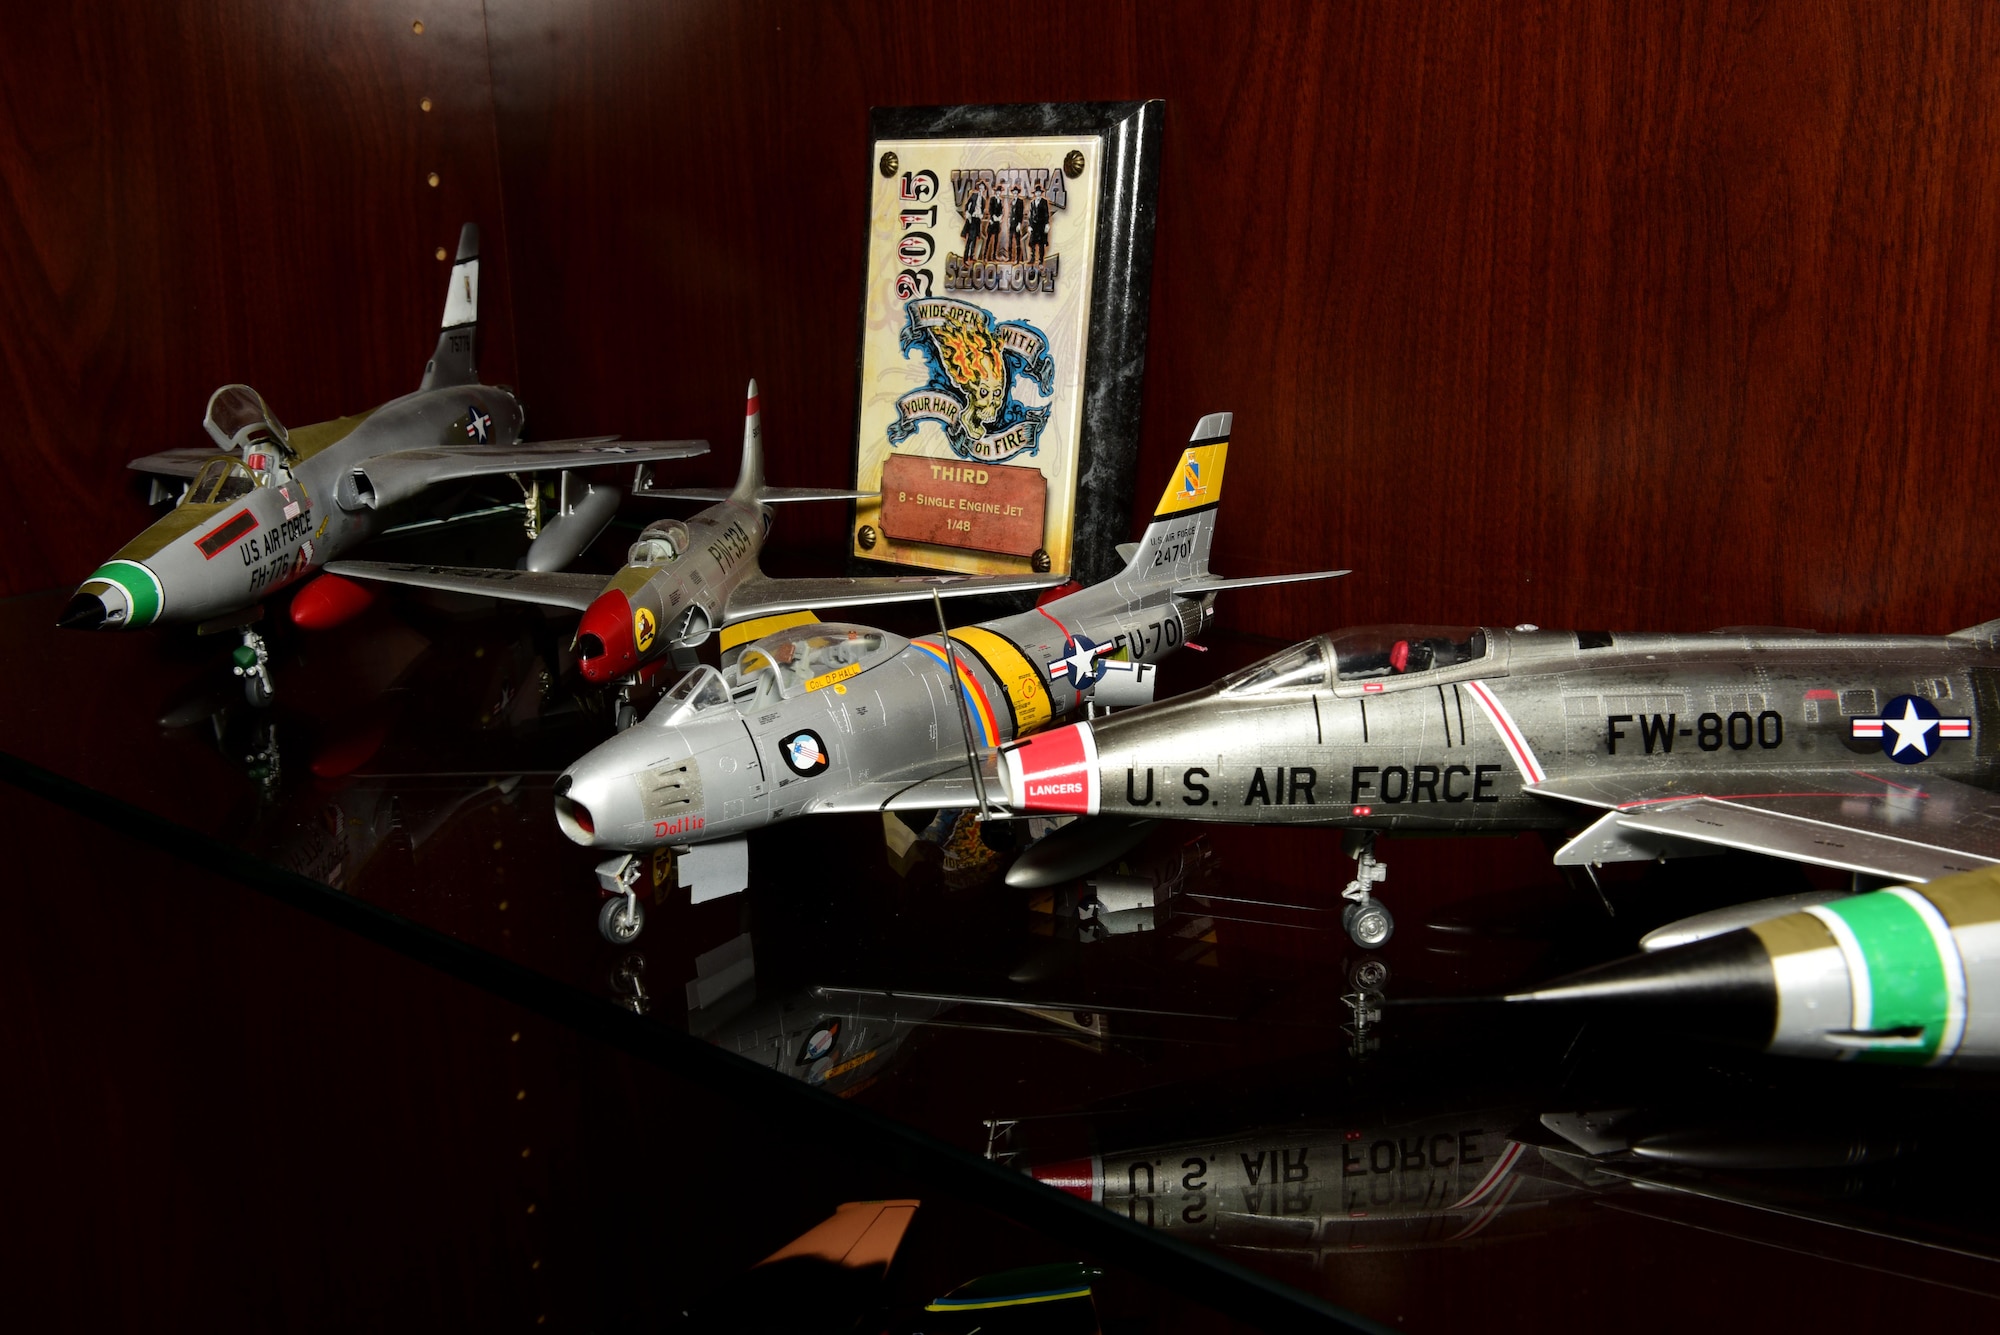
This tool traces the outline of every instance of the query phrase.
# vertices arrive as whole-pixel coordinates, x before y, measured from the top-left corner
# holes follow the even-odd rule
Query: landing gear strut
[[[242,644],[232,652],[233,674],[243,678],[246,698],[250,706],[258,708],[268,707],[273,697],[274,689],[268,665],[268,649],[262,636],[250,626],[240,628]]]
[[[640,859],[634,855],[628,854],[599,864],[597,875],[601,887],[611,892],[612,897],[606,900],[598,915],[599,930],[606,940],[616,945],[627,945],[640,934],[644,924],[644,909],[637,896],[635,887],[641,871]]]
[[[1343,910],[1342,923],[1355,943],[1364,949],[1373,949],[1388,941],[1393,931],[1393,918],[1385,906],[1373,897],[1372,887],[1386,879],[1389,870],[1373,855],[1374,831],[1349,831],[1344,841],[1346,853],[1356,862],[1356,873],[1343,890],[1343,898],[1349,901]]]

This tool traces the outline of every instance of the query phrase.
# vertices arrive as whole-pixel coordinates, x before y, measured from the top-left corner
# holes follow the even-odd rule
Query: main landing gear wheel
[[[606,940],[617,945],[628,944],[638,936],[644,927],[644,906],[633,896],[619,896],[608,899],[601,908],[598,917],[599,930]]]
[[[1341,892],[1348,902],[1344,908],[1342,922],[1355,944],[1364,949],[1373,949],[1385,943],[1393,932],[1393,916],[1372,895],[1372,888],[1386,879],[1389,870],[1373,855],[1374,831],[1350,829],[1344,841],[1345,850],[1356,862],[1355,875]]]
[[[1343,911],[1343,926],[1357,945],[1365,949],[1373,949],[1385,943],[1393,933],[1394,924],[1392,914],[1378,901],[1369,899],[1348,904]]]

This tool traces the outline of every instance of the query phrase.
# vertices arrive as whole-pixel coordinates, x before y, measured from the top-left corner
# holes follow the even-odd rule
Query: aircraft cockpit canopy
[[[1329,660],[1326,637],[1316,637],[1242,669],[1223,680],[1220,687],[1223,693],[1237,696],[1258,694],[1278,690],[1309,690],[1326,686],[1328,680]]]
[[[664,565],[677,560],[688,549],[689,541],[687,529],[681,523],[663,523],[649,526],[629,549],[626,564],[637,566]]]
[[[762,638],[745,647],[727,673],[731,695],[739,702],[791,698],[833,685],[899,653],[909,642],[877,628],[841,623],[818,623],[788,628]]]
[[[691,670],[672,688],[648,717],[647,722],[668,725],[679,723],[695,714],[731,704],[730,692],[722,674],[713,666],[701,665]]]
[[[218,455],[206,461],[177,504],[222,504],[248,494],[260,483],[241,459],[233,455]]]
[[[1354,628],[1329,637],[1335,658],[1337,679],[1342,682],[1393,678],[1468,663],[1485,657],[1490,650],[1486,634],[1477,628],[1447,628],[1401,625]]]

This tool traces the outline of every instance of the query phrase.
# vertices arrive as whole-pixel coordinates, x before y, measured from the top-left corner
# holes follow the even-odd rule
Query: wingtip
[[[757,381],[754,377],[749,380],[746,392],[746,416],[757,414],[760,410],[760,395]]]

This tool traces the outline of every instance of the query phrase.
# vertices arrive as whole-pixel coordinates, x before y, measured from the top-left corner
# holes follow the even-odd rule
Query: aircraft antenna
[[[931,593],[947,658],[948,692],[957,704],[967,760],[978,804],[978,821],[988,820],[989,810],[981,772],[977,761],[970,721],[970,716],[959,681],[957,660],[938,591],[934,586]]]

